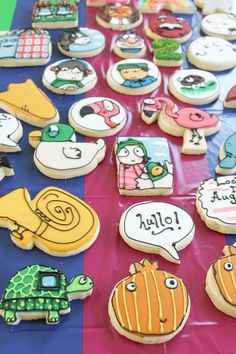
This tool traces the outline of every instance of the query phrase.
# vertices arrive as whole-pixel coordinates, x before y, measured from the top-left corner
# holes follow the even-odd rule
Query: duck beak
[[[41,139],[41,135],[42,135],[41,131],[33,131],[29,133],[28,138],[29,144],[34,148],[36,148],[38,145]]]

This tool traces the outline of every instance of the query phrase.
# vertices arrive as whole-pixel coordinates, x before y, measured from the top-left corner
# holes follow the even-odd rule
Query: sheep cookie
[[[101,53],[105,47],[105,37],[100,31],[83,27],[78,28],[66,29],[60,36],[58,42],[58,48],[62,54],[74,58],[86,58],[95,56]]]
[[[109,86],[114,90],[120,93],[128,95],[141,95],[149,93],[153,91],[158,88],[161,84],[161,74],[157,66],[153,63],[147,60],[141,59],[126,59],[112,65],[109,69],[107,73],[106,79]]]
[[[117,55],[122,58],[138,58],[142,57],[146,54],[146,50],[147,48],[143,37],[142,37],[132,30],[128,31],[125,31],[120,34],[116,39],[114,45],[113,52]]]
[[[20,146],[17,144],[18,142],[21,138],[23,134],[23,129],[21,124],[19,120],[18,120],[13,116],[9,114],[4,113],[0,113],[0,152],[17,152],[21,150]]]
[[[231,175],[235,173],[236,171],[236,132],[233,133],[233,134],[229,136],[226,140],[221,146],[219,152],[219,156],[220,162],[216,167],[215,169],[216,173],[224,175]]]
[[[69,115],[69,122],[72,127],[79,133],[87,136],[96,137],[104,137],[113,135],[119,132],[123,128],[126,123],[127,117],[127,112],[125,108],[117,101],[110,98],[102,97],[90,97],[81,100],[77,102],[70,108]]]
[[[201,105],[208,104],[214,101],[219,97],[220,91],[220,85],[218,80],[215,75],[206,71],[194,69],[184,69],[176,71],[170,78],[169,83],[169,90],[171,94],[180,100],[180,101],[195,105]]]
[[[146,13],[153,13],[157,14],[158,13],[162,10],[168,10],[174,12],[172,13],[192,14],[196,11],[196,7],[195,6],[191,0],[137,0],[136,6],[140,9],[141,12]]]
[[[225,39],[231,41],[236,39],[236,18],[227,14],[221,13],[217,13],[215,14],[211,14],[203,18],[201,26],[202,31],[207,35],[209,36],[213,36]]]
[[[54,63],[47,67],[44,72],[42,81],[45,86],[51,91],[55,93],[69,95],[75,95],[79,94],[84,93],[90,90],[96,85],[97,81],[97,76],[95,71],[91,65],[87,62],[79,59],[65,59]]]
[[[143,259],[142,261],[133,263],[130,267],[130,273],[131,275],[121,280],[113,289],[109,299],[108,310],[112,326],[120,334],[133,341],[145,344],[153,344],[164,343],[171,339],[181,331],[186,323],[190,310],[190,298],[186,287],[182,279],[170,273],[160,269],[157,261],[152,262],[147,259]]]
[[[181,44],[177,41],[174,39],[162,38],[160,38],[155,40],[152,44],[153,52],[154,53],[153,60],[155,64],[159,66],[170,67],[181,66],[183,62],[183,57]]]
[[[224,101],[224,107],[229,108],[236,108],[236,85],[234,85],[229,91],[227,94],[227,95]]]

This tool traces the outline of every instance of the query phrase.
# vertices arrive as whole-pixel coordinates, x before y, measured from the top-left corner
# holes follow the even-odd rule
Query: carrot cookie
[[[125,108],[117,101],[110,98],[102,97],[90,97],[81,100],[77,102],[70,108],[69,115],[69,122],[72,127],[79,133],[87,136],[96,137],[104,137],[113,135],[119,132],[123,128],[126,123],[127,117],[127,112]]]
[[[216,12],[225,13],[231,13],[231,11],[233,8],[234,0],[194,0],[195,4],[202,9],[203,16],[204,15],[211,14]]]
[[[112,326],[114,327],[117,332],[133,341],[145,344],[155,344],[167,342],[180,332],[183,328],[188,318],[190,310],[190,300],[187,288],[181,279],[174,275],[160,269],[157,261],[152,262],[147,259],[143,259],[142,261],[133,263],[130,267],[130,271],[131,275],[125,278],[115,285],[110,296],[109,301],[108,310]]]
[[[196,7],[195,6],[191,0],[137,0],[136,4],[140,11],[144,13],[153,13],[157,14],[158,13],[162,10],[168,10],[173,12],[174,13],[188,14],[192,14],[196,11]]]
[[[181,66],[183,62],[182,48],[180,43],[177,41],[173,39],[163,38],[159,38],[161,39],[156,39],[152,44],[153,51],[154,53],[153,60],[156,65],[170,67]]]
[[[227,14],[221,13],[217,13],[215,14],[211,14],[203,18],[201,26],[202,31],[207,35],[209,36],[213,36],[225,39],[225,40],[232,41],[236,39],[236,18]]]
[[[138,58],[142,57],[146,54],[146,50],[147,48],[145,43],[144,38],[137,34],[134,30],[129,30],[131,31],[125,31],[120,34],[116,39],[114,45],[113,52],[117,55],[122,58]]]
[[[217,165],[215,170],[218,174],[227,175],[231,175],[235,173],[236,171],[236,134],[235,132],[227,138],[225,142],[221,145],[220,149],[219,154],[220,163]]]
[[[5,177],[12,176],[14,175],[14,171],[12,166],[9,161],[8,157],[4,155],[0,155],[0,183],[4,178]]]
[[[21,138],[23,134],[23,131],[21,123],[13,116],[9,114],[4,113],[0,113],[0,152],[17,152],[21,150],[20,146],[17,144]]]
[[[236,108],[236,85],[234,85],[227,94],[227,95],[224,101],[224,106],[227,108]]]

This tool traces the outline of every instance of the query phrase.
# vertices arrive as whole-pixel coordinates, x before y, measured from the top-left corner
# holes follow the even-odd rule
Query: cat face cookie
[[[224,101],[224,106],[227,108],[236,108],[236,85],[234,85],[229,91],[227,94],[227,95]]]
[[[202,21],[201,28],[204,33],[209,36],[213,36],[225,39],[226,40],[231,41],[236,39],[236,18],[227,14],[221,13],[217,13],[215,14],[211,14],[207,16],[204,17]]]
[[[6,177],[15,175],[14,174],[14,171],[12,166],[10,162],[9,161],[8,157],[4,155],[0,155],[0,182]]]
[[[224,175],[233,175],[236,171],[236,134],[235,132],[227,138],[225,142],[221,145],[220,149],[219,154],[220,163],[216,166],[216,170],[215,168],[216,173]]]
[[[20,146],[17,144],[18,142],[21,138],[23,134],[23,129],[21,123],[13,116],[9,114],[4,113],[0,113],[0,152],[16,152],[21,150]]]
[[[146,13],[153,13],[157,14],[158,13],[162,10],[168,10],[174,13],[187,14],[192,14],[196,11],[196,7],[195,6],[191,0],[138,0],[137,5],[141,12]]]
[[[138,58],[142,57],[146,54],[146,50],[147,48],[145,43],[144,38],[137,34],[134,30],[129,30],[131,31],[125,31],[120,34],[116,39],[114,45],[113,52],[117,55],[122,58]]]
[[[183,57],[181,44],[177,41],[173,39],[163,38],[159,38],[161,39],[156,39],[152,44],[153,51],[154,53],[153,60],[155,64],[159,66],[172,67],[181,66],[183,62]]]

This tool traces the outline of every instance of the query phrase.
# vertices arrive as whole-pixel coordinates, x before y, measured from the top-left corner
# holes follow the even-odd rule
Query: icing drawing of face
[[[220,174],[227,175],[231,175],[235,173],[236,169],[236,133],[234,132],[233,134],[229,136],[220,148],[219,155],[220,163],[216,167],[216,172]]]
[[[9,114],[4,113],[0,113],[0,152],[16,152],[21,150],[21,149],[17,143],[21,138],[23,134],[23,130],[21,125],[19,121],[13,116]]]
[[[0,58],[14,58],[16,51],[18,43],[18,35],[14,35],[9,33],[8,35],[0,36]]]
[[[195,6],[191,0],[138,0],[137,4],[135,5],[144,13],[153,13],[157,14],[158,13],[162,10],[168,10],[174,12],[172,13],[192,14],[196,11],[196,7]]]
[[[114,52],[118,55],[125,58],[134,57],[139,57],[143,56],[146,52],[146,45],[144,40],[143,37],[139,36],[135,31],[125,31],[120,34],[117,38],[115,42]]]
[[[207,16],[203,18],[201,27],[204,33],[209,36],[213,36],[222,38],[226,40],[235,40],[236,38],[236,18],[232,16],[226,14],[220,13],[215,13],[217,14],[212,14]]]

